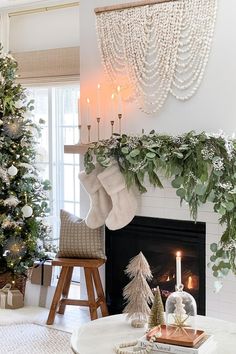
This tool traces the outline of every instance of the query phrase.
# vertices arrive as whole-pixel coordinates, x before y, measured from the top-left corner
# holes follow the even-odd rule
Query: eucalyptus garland
[[[141,193],[146,192],[145,179],[147,175],[151,186],[163,188],[160,177],[164,176],[171,180],[172,185],[176,190],[176,194],[180,197],[181,203],[185,201],[189,206],[191,216],[196,221],[199,206],[207,202],[213,202],[215,212],[219,213],[219,223],[225,225],[225,230],[219,243],[214,243],[210,246],[212,253],[210,258],[213,275],[218,278],[224,278],[231,270],[236,275],[236,166],[236,140],[226,137],[223,133],[215,134],[208,134],[204,132],[198,134],[193,131],[180,136],[159,135],[153,131],[149,134],[140,136],[114,136],[110,139],[95,143],[90,146],[84,158],[85,169],[88,174],[95,168],[95,164],[98,163],[105,168],[110,166],[115,159],[117,161],[124,176],[128,187],[136,185]]]

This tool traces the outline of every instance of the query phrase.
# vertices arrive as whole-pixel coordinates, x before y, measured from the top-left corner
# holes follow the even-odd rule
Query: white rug
[[[70,347],[70,342],[71,334],[46,327],[34,324],[16,324],[9,326],[0,326],[0,353],[3,354],[9,353],[14,354],[71,354],[73,353]]]

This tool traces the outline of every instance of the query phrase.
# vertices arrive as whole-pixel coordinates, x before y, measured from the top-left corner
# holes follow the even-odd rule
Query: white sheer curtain
[[[7,12],[2,11],[1,13],[0,11],[0,42],[3,47],[3,51],[4,53],[8,53],[9,51],[9,16]]]

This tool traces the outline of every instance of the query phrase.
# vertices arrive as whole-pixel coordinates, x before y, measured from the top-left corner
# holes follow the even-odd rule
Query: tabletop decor
[[[201,339],[204,334],[204,331],[200,331],[196,329],[196,323],[197,309],[196,302],[192,295],[184,291],[183,292],[184,287],[182,283],[181,270],[181,261],[182,259],[180,250],[176,254],[176,291],[170,294],[167,299],[166,304],[166,326],[162,326],[162,332],[161,341],[165,343],[170,343],[180,345],[189,346],[193,346]]]
[[[132,90],[132,95],[136,100],[140,109],[148,114],[153,114],[161,109],[169,94],[173,95],[178,100],[185,101],[191,98],[197,91],[202,81],[209,58],[214,31],[217,9],[217,0],[178,0],[150,0],[101,8],[95,9],[96,17],[98,43],[105,71],[114,86],[123,81]]]
[[[139,328],[135,329],[128,324],[125,315],[115,315],[101,318],[95,321],[91,321],[74,330],[71,340],[71,345],[75,354],[92,354],[97,353],[99,347],[99,354],[114,354],[114,346],[119,346],[125,339],[131,342],[143,337],[144,335],[144,328]],[[197,316],[197,327],[202,329],[212,334],[210,336],[206,336],[205,344],[202,343],[198,350],[197,346],[193,348],[183,348],[178,345],[178,351],[173,352],[171,345],[158,344],[158,342],[154,342],[152,354],[164,351],[163,347],[167,348],[166,352],[174,354],[213,354],[220,353],[235,354],[236,323],[221,320],[204,316]],[[124,348],[119,350],[121,350],[136,353],[136,348]],[[143,346],[140,350],[146,349]]]
[[[196,340],[196,317],[197,313],[196,302],[192,295],[184,291],[183,290],[183,284],[178,287],[176,285],[176,291],[169,295],[166,302],[166,336],[172,340],[180,337],[182,342],[184,337],[186,342],[189,338],[189,340],[192,345],[196,344],[192,339]],[[191,329],[191,331],[188,330]]]
[[[150,329],[156,327],[156,326],[165,324],[164,313],[164,308],[163,304],[159,287],[158,287],[154,289],[153,290],[154,294],[154,298],[150,313],[148,322],[148,326]]]
[[[146,192],[145,179],[147,175],[151,186],[163,188],[159,175],[170,179],[173,187],[180,198],[181,202],[185,201],[189,206],[191,215],[196,221],[199,206],[207,202],[213,202],[215,211],[220,215],[219,222],[225,226],[225,230],[218,245],[215,243],[210,246],[213,253],[210,259],[212,263],[213,276],[221,278],[228,275],[230,268],[236,275],[236,266],[235,262],[236,254],[235,240],[236,226],[236,140],[228,137],[222,131],[217,134],[199,133],[192,131],[179,136],[161,135],[152,131],[148,134],[144,134],[140,136],[132,136],[124,135],[115,137],[91,145],[86,154],[84,161],[86,172],[90,174],[95,167],[96,162],[107,169],[115,159],[118,162],[120,169],[124,176],[128,187],[136,185],[141,193]]]
[[[150,268],[148,263],[141,251],[138,255],[131,259],[125,271],[125,272],[132,280],[125,287],[123,291],[123,296],[127,303],[125,308],[123,312],[127,314],[127,318],[132,320],[130,324],[134,327],[143,327],[147,322],[148,316],[150,313],[150,309],[148,305],[152,302],[153,298],[152,292],[146,280],[151,280],[152,276]]]

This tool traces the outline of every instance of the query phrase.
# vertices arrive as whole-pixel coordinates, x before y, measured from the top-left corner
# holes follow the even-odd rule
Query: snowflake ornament
[[[7,136],[8,136],[13,139],[16,139],[23,135],[24,132],[23,129],[24,124],[23,123],[19,118],[10,118],[8,121],[3,124],[3,130]]]

